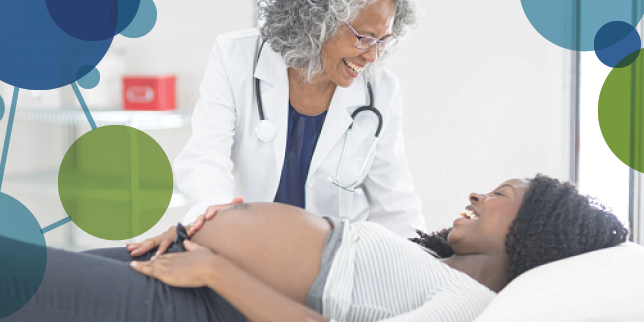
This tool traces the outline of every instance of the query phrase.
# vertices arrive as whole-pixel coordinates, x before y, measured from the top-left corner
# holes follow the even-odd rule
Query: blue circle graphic
[[[156,6],[152,0],[141,0],[140,6],[136,16],[129,26],[121,32],[121,36],[122,35],[129,38],[138,38],[143,36],[147,34],[152,30],[156,23],[157,17],[157,11]]]
[[[47,7],[46,0],[13,0],[9,1],[0,1],[0,80],[13,86],[25,89],[38,90],[45,90],[57,88],[70,84],[85,75],[77,75],[77,71],[84,65],[96,66],[110,47],[113,37],[102,40],[92,41],[81,40],[68,34],[58,27],[50,15]],[[92,3],[99,1],[93,0],[85,2]],[[62,3],[68,1],[57,1]]]
[[[626,67],[636,60],[639,54],[641,47],[641,41],[640,36],[634,27],[627,23],[619,21],[614,21],[606,24],[599,30],[595,38],[594,44],[595,48],[595,52],[600,61],[609,67],[618,68]],[[630,54],[635,53],[635,55]]]
[[[59,0],[46,0],[47,8],[51,17],[57,26],[69,35],[81,40],[92,41],[105,40],[113,37],[118,34],[128,26],[135,16],[139,7],[140,0],[67,0],[63,1]]]
[[[1,95],[0,97],[0,121],[2,120],[5,112],[5,106],[4,101]]]
[[[0,285],[0,319],[13,314],[25,305],[33,296],[41,284],[45,271],[47,260],[46,242],[39,223],[27,208],[15,199],[1,192],[0,195],[0,246]]]
[[[623,21],[635,27],[644,15],[644,0],[521,0],[523,10],[532,26],[545,38],[554,44],[567,49],[579,51],[594,51],[594,40],[597,33],[603,26],[612,21]]]
[[[83,88],[87,89],[91,89],[95,87],[99,84],[100,80],[100,75],[99,70],[92,66],[83,66],[78,70],[77,75],[85,75],[78,79],[78,85]]]

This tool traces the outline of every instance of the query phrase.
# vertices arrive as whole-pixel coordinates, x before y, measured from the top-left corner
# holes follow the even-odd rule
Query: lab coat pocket
[[[360,117],[355,117],[353,127],[348,130],[345,136],[340,157],[340,161],[337,178],[342,187],[356,187],[363,181],[366,176],[375,156],[378,138],[375,136],[378,123],[373,120],[373,115],[369,113],[359,113]]]
[[[368,174],[374,162],[377,150],[377,138],[371,142],[364,142],[364,145],[360,149],[359,157],[343,160],[339,169],[337,179],[342,186],[352,190],[360,186]]]
[[[369,172],[373,164],[375,157],[375,152],[368,159],[364,158],[354,160],[347,163],[347,171],[344,177],[342,171],[338,177],[340,182],[345,188],[339,188],[339,200],[340,210],[339,214],[341,219],[348,219],[352,221],[356,221],[356,217],[360,217],[359,214],[368,213],[368,204],[365,199],[362,184]]]

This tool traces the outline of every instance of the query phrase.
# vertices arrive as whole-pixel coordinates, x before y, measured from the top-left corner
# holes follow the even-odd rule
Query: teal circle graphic
[[[88,65],[81,67],[77,73],[78,80],[77,82],[80,87],[87,89],[91,89],[95,87],[99,84],[100,80],[100,73],[96,68],[92,66]],[[85,75],[80,77],[79,77],[80,75]]]
[[[556,45],[567,49],[579,51],[594,51],[594,40],[597,33],[603,26],[612,21],[623,21],[635,27],[644,15],[644,0],[521,0],[523,10],[532,26],[546,39]],[[575,35],[579,34],[579,40]]]
[[[126,29],[121,32],[121,36],[122,35],[129,38],[139,38],[144,36],[150,32],[156,24],[157,16],[157,10],[153,0],[141,0],[138,11],[136,15],[133,20]]]
[[[2,120],[5,112],[5,106],[4,101],[1,95],[0,97],[0,121]]]
[[[33,296],[40,286],[45,272],[47,257],[46,242],[39,223],[29,210],[20,202],[4,193],[0,193],[0,241],[0,320],[14,313],[24,306]]]

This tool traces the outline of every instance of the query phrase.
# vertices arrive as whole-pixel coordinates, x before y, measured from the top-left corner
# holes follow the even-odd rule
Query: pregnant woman
[[[471,194],[464,218],[455,219],[452,231],[444,238],[442,234],[422,235],[416,242],[433,247],[433,252],[401,238],[378,224],[366,222],[351,223],[331,218],[321,218],[298,208],[280,204],[242,204],[220,211],[187,241],[181,228],[170,252],[147,261],[155,252],[133,259],[125,248],[97,250],[89,253],[77,253],[48,249],[47,271],[38,293],[20,310],[5,321],[330,321],[471,321],[478,315],[501,289],[523,272],[545,263],[624,242],[629,234],[614,215],[578,193],[573,185],[540,175],[530,180],[510,179],[487,194]],[[3,245],[11,246],[12,240],[2,240]]]

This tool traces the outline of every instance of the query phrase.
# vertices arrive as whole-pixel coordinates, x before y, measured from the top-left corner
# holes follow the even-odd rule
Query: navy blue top
[[[289,101],[289,111],[287,141],[284,163],[281,175],[280,182],[274,201],[284,203],[303,208],[305,208],[305,186],[311,161],[326,115],[326,111],[318,115],[312,116],[303,115],[296,111]]]

